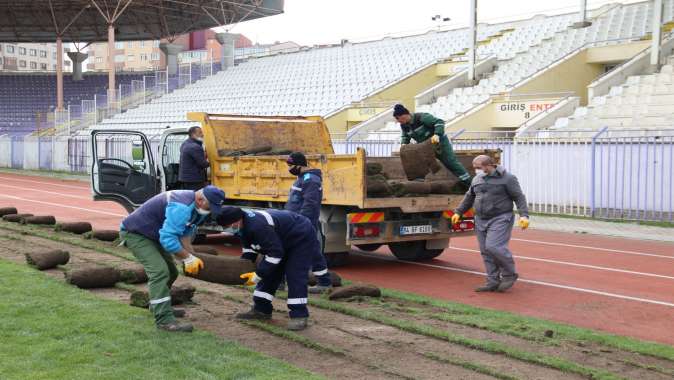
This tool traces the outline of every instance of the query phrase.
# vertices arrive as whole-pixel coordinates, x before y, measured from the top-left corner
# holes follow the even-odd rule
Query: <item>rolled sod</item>
[[[27,253],[25,255],[26,260],[28,264],[34,266],[40,270],[44,270],[54,268],[60,265],[64,265],[68,263],[69,259],[69,252],[61,250],[51,250],[47,251],[42,251]]]
[[[23,219],[19,222],[22,224],[47,225],[52,225],[56,224],[56,220],[54,216],[48,215],[43,215],[41,216],[33,216],[22,218]]]
[[[92,266],[73,269],[65,274],[66,280],[69,283],[83,289],[112,287],[121,280],[119,270],[115,268],[102,266]]]
[[[412,180],[421,178],[425,178],[429,171],[435,173],[441,169],[435,157],[435,148],[429,139],[421,143],[415,144],[406,144],[401,146],[400,155],[403,168],[408,180]]]
[[[86,222],[64,222],[55,224],[55,231],[60,231],[73,233],[78,234],[83,234],[92,231],[92,227],[90,223]]]
[[[7,221],[8,222],[20,223],[24,218],[33,216],[33,214],[9,214],[11,215],[6,215],[2,216],[3,220]]]
[[[442,181],[436,181],[430,182],[430,189],[432,194],[451,194],[453,191],[455,184],[456,186],[456,181],[448,180],[444,180]]]
[[[196,248],[196,252],[208,255],[212,255],[217,256],[218,254],[217,250],[215,248],[206,246],[198,246],[200,247]]]
[[[200,270],[196,276],[190,276],[204,281],[228,285],[242,285],[246,281],[240,278],[241,274],[255,271],[256,267],[250,260],[245,260],[238,257],[228,256],[215,256],[196,252],[195,256],[199,257],[204,263],[204,268]]]
[[[330,300],[344,299],[356,296],[381,297],[381,292],[379,288],[374,286],[368,285],[349,285],[332,291],[329,296]]]
[[[327,272],[330,274],[332,285],[334,287],[341,287],[342,285],[342,278],[336,273],[332,271]],[[309,286],[313,286],[317,285],[317,280],[315,276],[314,276],[312,272],[309,276],[309,278],[308,282]]]
[[[367,192],[368,196],[383,197],[388,196],[392,196],[393,192],[391,187],[383,176],[379,175],[373,176],[367,176]]]
[[[136,265],[132,267],[120,269],[120,281],[131,284],[147,283],[148,279],[147,275],[142,265]]]
[[[180,305],[189,302],[191,302],[195,291],[194,287],[187,285],[181,286],[173,286],[170,290],[171,301],[172,305]],[[130,305],[142,308],[149,308],[149,295],[147,291],[133,291],[130,296]]]
[[[85,238],[91,239],[95,239],[103,241],[111,242],[117,240],[119,237],[119,231],[115,230],[94,230],[85,234]]]
[[[412,194],[420,194],[422,195],[431,193],[431,182],[407,181],[402,182],[393,182],[390,184],[394,195],[398,197],[401,197]]]
[[[381,163],[367,163],[366,166],[366,172],[368,176],[373,176],[381,173],[383,169],[383,167]]]
[[[13,214],[17,214],[18,212],[16,208],[14,207],[2,207],[4,208],[0,208],[0,216],[3,216]]]

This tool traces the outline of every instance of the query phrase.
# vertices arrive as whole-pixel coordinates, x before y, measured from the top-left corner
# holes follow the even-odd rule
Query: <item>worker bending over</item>
[[[453,151],[452,146],[447,137],[444,130],[445,125],[443,120],[435,117],[427,113],[415,113],[411,114],[402,104],[395,104],[393,115],[400,124],[402,132],[401,140],[401,144],[409,144],[412,138],[418,143],[422,143],[430,138],[432,143],[436,145],[435,151],[437,159],[467,187],[469,187],[471,182],[471,176],[457,159]]]
[[[529,225],[527,202],[516,177],[505,170],[502,166],[498,166],[490,156],[480,155],[473,160],[473,164],[476,174],[470,187],[460,205],[455,209],[451,219],[452,224],[459,223],[462,215],[474,205],[476,233],[487,276],[487,281],[485,285],[474,289],[478,292],[495,291],[503,292],[512,287],[518,277],[512,253],[508,247],[514,222],[513,201],[516,205],[520,215],[519,224],[524,231]]]
[[[184,316],[184,310],[173,310],[171,304],[170,289],[179,274],[173,258],[181,260],[186,273],[196,275],[203,266],[203,262],[193,255],[194,251],[191,245],[191,238],[196,232],[197,226],[203,223],[211,213],[217,216],[225,197],[224,192],[212,185],[197,191],[185,190],[175,190],[159,194],[150,199],[123,220],[120,226],[120,236],[123,242],[143,266],[148,277],[149,299],[150,309],[154,316],[157,327],[167,331],[192,331],[192,324],[178,324],[175,318]]]
[[[294,152],[287,158],[290,173],[298,177],[290,189],[285,209],[307,217],[316,230],[316,235],[319,242],[319,250],[315,251],[312,260],[312,271],[317,280],[317,285],[309,288],[309,293],[324,293],[332,287],[330,275],[328,272],[326,260],[323,254],[323,244],[324,240],[319,219],[322,199],[323,195],[321,170],[309,168],[307,160],[304,154],[300,152]]]
[[[288,330],[301,330],[307,327],[308,312],[307,305],[307,295],[308,275],[313,255],[320,249],[314,228],[308,219],[301,215],[285,210],[246,210],[236,207],[224,207],[217,219],[218,224],[224,227],[230,226],[238,231],[242,246],[242,258],[254,261],[259,253],[265,257],[259,261],[255,272],[242,274],[240,278],[247,279],[246,285],[256,285],[253,295],[254,304],[250,311],[238,314],[236,318],[261,320],[270,319],[273,311],[272,301],[284,274],[287,280],[288,290],[287,302],[290,318]]]

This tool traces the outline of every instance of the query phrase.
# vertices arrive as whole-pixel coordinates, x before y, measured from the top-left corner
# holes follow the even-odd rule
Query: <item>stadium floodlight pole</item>
[[[470,42],[468,70],[468,80],[472,82],[476,79],[475,71],[477,39],[477,0],[470,0],[470,25],[469,29],[470,37]]]
[[[660,63],[661,25],[662,25],[663,1],[661,0],[653,0],[654,2],[652,41],[650,63],[657,68]]]

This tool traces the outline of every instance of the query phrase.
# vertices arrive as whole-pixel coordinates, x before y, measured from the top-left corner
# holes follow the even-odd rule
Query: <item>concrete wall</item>
[[[630,59],[643,50],[650,46],[650,41],[646,40],[644,41],[638,41],[624,44],[595,47],[591,47],[587,49],[587,54],[586,63],[597,63],[608,64],[622,62]]]
[[[535,76],[512,91],[512,94],[524,94],[558,92],[572,92],[580,97],[580,101],[581,105],[586,105],[588,100],[586,87],[595,79],[603,73],[604,68],[602,64],[596,63],[587,63],[588,50],[583,50],[543,72]]]
[[[518,127],[523,123],[533,117],[551,107],[562,97],[558,96],[549,96],[547,97],[526,98],[516,97],[505,97],[493,99],[490,103],[475,111],[457,119],[453,122],[447,125],[446,133],[456,132],[462,129],[470,131],[510,130]]]

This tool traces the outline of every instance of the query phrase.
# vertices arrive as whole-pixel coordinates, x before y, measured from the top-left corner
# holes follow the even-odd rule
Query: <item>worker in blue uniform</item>
[[[306,329],[308,320],[307,297],[308,273],[311,266],[312,252],[319,250],[319,243],[315,236],[315,230],[308,219],[299,214],[284,210],[252,210],[230,206],[223,207],[216,220],[222,226],[237,229],[242,245],[242,259],[256,260],[258,254],[264,255],[257,265],[255,272],[241,274],[247,285],[256,285],[253,295],[254,304],[250,311],[238,314],[236,318],[250,320],[263,320],[270,319],[273,311],[272,301],[284,274],[287,280],[288,292],[287,301],[290,319],[287,329],[298,330]]]
[[[290,189],[285,209],[302,215],[309,219],[309,220],[316,230],[316,235],[320,245],[320,249],[314,252],[312,258],[312,272],[317,280],[317,285],[309,288],[309,293],[318,294],[328,291],[332,286],[330,275],[328,272],[326,259],[323,253],[323,246],[324,240],[319,219],[322,199],[323,195],[321,170],[309,168],[306,156],[300,152],[293,152],[288,157],[287,162],[290,173],[298,177]]]

